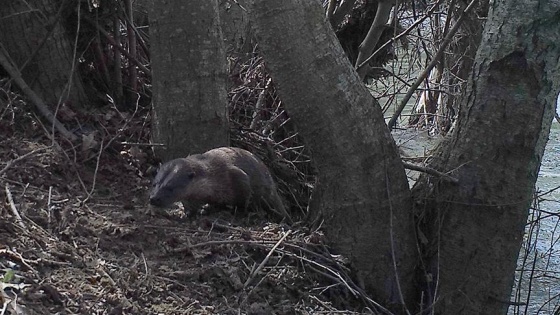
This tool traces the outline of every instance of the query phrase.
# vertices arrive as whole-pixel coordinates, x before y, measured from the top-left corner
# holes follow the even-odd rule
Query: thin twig
[[[100,144],[100,147],[99,152],[97,158],[96,167],[93,176],[93,182],[91,188],[91,189],[88,193],[87,191],[87,196],[81,203],[82,205],[86,203],[89,200],[93,193],[95,189],[98,172],[100,161],[101,156],[103,151],[103,139]]]
[[[358,70],[367,64],[373,58],[380,52],[384,50],[387,46],[405,36],[408,34],[431,15],[435,10],[444,0],[440,0],[432,6],[426,13],[424,16],[417,20],[409,27],[398,35],[392,38],[381,46],[375,51],[365,60],[359,64],[355,69]]]
[[[50,229],[51,225],[52,215],[51,216],[52,208],[52,204],[51,206],[52,198],[52,186],[49,186],[49,191],[47,204],[48,220],[47,222]]]
[[[18,224],[22,229],[27,231],[27,228],[24,223],[16,207],[8,184],[5,185],[5,190],[8,201],[10,205],[10,208],[13,214],[16,218],[16,221]]]
[[[263,106],[266,94],[269,88],[271,83],[271,79],[269,79],[266,83],[264,88],[259,94],[255,107],[253,115],[253,118],[249,128],[251,129],[255,129],[257,125],[258,122],[260,122],[263,110]]]
[[[101,151],[105,151],[119,136],[127,130],[128,126],[133,120],[138,112],[139,108],[139,103],[140,97],[141,96],[136,93],[137,97],[136,102],[135,109],[134,111],[128,120],[125,120],[125,123],[118,129],[117,134],[108,141],[106,145],[101,147],[100,149]],[[115,105],[115,109],[123,118],[123,115],[118,110],[116,106]],[[84,162],[86,162],[93,158],[91,157],[84,159]]]
[[[245,304],[249,298],[253,293],[260,285],[260,284],[264,282],[268,275],[272,273],[272,267],[271,270],[259,280],[259,282],[255,285],[251,289],[247,294],[245,298],[240,304],[241,306],[245,305]],[[278,267],[281,261],[281,259],[279,259],[276,264],[275,267]]]
[[[130,62],[133,63],[148,76],[150,77],[152,76],[151,71],[146,68],[146,66],[145,66],[136,59],[131,56],[126,49],[116,42],[114,38],[105,30],[100,27],[96,22],[91,19],[87,17],[83,17],[83,19],[87,22],[88,22],[93,26],[97,28],[100,33],[101,34],[106,38],[108,42],[116,48],[126,57],[127,57]]]
[[[1,170],[0,171],[0,175],[2,175],[4,173],[11,167],[17,163],[25,159],[30,156],[47,149],[47,147],[43,147],[43,148],[36,149],[25,154],[19,157],[8,162],[7,161],[7,165]]]
[[[60,4],[59,8],[54,17],[55,18],[48,18],[49,23],[43,27],[48,30],[34,50],[31,54],[18,70],[21,72],[26,68],[26,66],[32,62],[47,42],[55,30],[58,30],[56,26],[59,22],[61,17],[61,12],[66,6],[69,1],[70,0],[66,0]]]
[[[137,38],[134,26],[134,22],[133,13],[134,12],[133,7],[132,0],[124,0],[124,11],[126,18],[126,22],[128,42],[128,47],[130,55],[134,59],[138,59],[137,52]],[[137,67],[132,63],[130,63],[128,69],[129,73],[129,87],[134,93],[138,93]]]
[[[451,43],[455,33],[457,32],[463,21],[467,15],[474,6],[477,0],[472,0],[462,13],[453,27],[446,36],[443,41],[437,52],[430,63],[418,77],[409,89],[391,118],[388,123],[389,128],[391,131],[394,127],[398,118],[412,96],[415,91],[426,78],[439,61],[449,43]]]
[[[113,103],[121,105],[123,104],[124,97],[123,84],[122,61],[122,57],[118,50],[124,53],[124,49],[122,50],[118,49],[114,50],[113,67],[114,93],[113,97],[114,97]],[[118,5],[114,7],[115,11],[113,17],[114,47],[122,47],[121,22],[119,16],[120,10],[120,6]],[[95,24],[101,34],[101,29],[98,23]]]
[[[160,143],[144,143],[126,142],[121,142],[118,144],[122,145],[137,146],[145,146],[158,147],[162,147],[166,146],[166,144]]]
[[[394,224],[393,217],[394,217],[391,193],[391,189],[387,186],[386,190],[388,194],[389,206],[389,232],[391,251],[391,259],[394,275],[394,280],[397,287],[397,291],[399,296],[400,302],[405,311],[407,315],[411,315],[406,304],[402,290],[401,284],[401,280],[399,275],[397,263],[397,253],[395,238]],[[389,186],[389,174],[385,173],[385,181]],[[387,169],[387,167],[384,168]]]
[[[445,180],[451,182],[455,184],[459,184],[459,180],[445,173],[436,170],[432,168],[417,165],[409,163],[402,161],[404,162],[402,162],[405,168],[412,170],[426,173],[431,175],[440,177]]]
[[[274,253],[276,249],[285,239],[291,232],[291,230],[288,230],[282,237],[272,248],[264,259],[261,263],[256,269],[249,277],[245,283],[244,285],[244,289],[247,288],[250,283],[254,278],[261,270],[268,261],[273,253]]]
[[[336,28],[336,25],[333,24],[333,15],[335,10],[339,3],[339,0],[329,0],[327,8],[326,16],[329,21],[334,29]]]
[[[21,264],[21,265],[25,266],[28,270],[32,271],[36,274],[37,274],[36,270],[28,263],[28,261],[36,264],[41,260],[30,260],[26,259],[20,254],[11,250],[4,248],[0,250],[0,256],[9,256],[13,259],[17,259]]]
[[[331,24],[333,25],[333,29],[337,29],[339,24],[343,22],[345,17],[353,8],[356,1],[357,0],[346,0],[341,3],[333,14],[332,20]]]

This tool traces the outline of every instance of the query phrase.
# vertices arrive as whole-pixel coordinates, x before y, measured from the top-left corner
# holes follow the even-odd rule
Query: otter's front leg
[[[252,200],[253,192],[251,186],[250,178],[244,171],[237,167],[232,167],[229,172],[230,178],[232,185],[233,198],[235,201],[235,206],[242,207],[244,211],[248,210]]]
[[[189,217],[192,217],[197,215],[201,213],[208,205],[206,203],[198,201],[188,200],[183,200],[181,202],[183,206],[185,215]]]

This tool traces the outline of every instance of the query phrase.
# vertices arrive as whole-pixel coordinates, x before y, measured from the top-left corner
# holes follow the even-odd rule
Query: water
[[[532,209],[526,231],[525,242],[520,254],[516,276],[516,287],[513,292],[512,300],[528,304],[510,307],[510,314],[553,314],[556,309],[560,310],[560,177],[560,124],[555,121],[552,126],[536,186],[539,193],[538,201],[535,207],[541,210]]]

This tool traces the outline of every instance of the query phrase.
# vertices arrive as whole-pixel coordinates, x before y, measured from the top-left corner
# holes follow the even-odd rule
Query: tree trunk
[[[239,57],[243,60],[249,59],[252,54],[254,46],[253,36],[250,28],[248,13],[241,4],[236,4],[231,1],[224,1],[220,4],[219,8],[221,27],[223,34],[226,51],[227,56]]]
[[[410,194],[405,173],[394,143],[384,122],[380,107],[367,90],[350,64],[327,21],[318,1],[297,0],[273,1],[255,0],[250,15],[259,44],[279,93],[288,111],[310,148],[319,173],[318,184],[314,191],[310,212],[322,215],[324,229],[335,250],[349,258],[359,280],[380,302],[400,305],[403,300],[412,308],[414,295],[413,278],[416,251],[411,213]]]
[[[154,114],[154,128],[152,129],[154,142],[167,145],[165,151],[157,152],[166,159],[180,157],[228,144],[227,104],[225,55],[218,14],[218,5],[216,0],[208,1],[186,1],[172,2],[164,0],[154,0],[150,18],[150,24],[152,54]]]
[[[459,185],[454,185],[428,177],[421,178],[414,190],[414,196],[418,203],[418,216],[424,218],[423,232],[431,242],[427,245],[426,279],[434,279],[427,284],[433,288],[424,295],[431,297],[436,314],[507,314],[515,270],[533,191],[551,123],[557,94],[560,88],[560,74],[558,70],[558,16],[560,1],[530,0],[495,0],[491,5],[489,17],[467,89],[461,105],[457,126],[449,139],[440,145],[430,166],[450,173],[459,180]]]
[[[57,104],[67,102],[77,106],[84,106],[87,102],[80,78],[76,74],[76,67],[73,68],[72,43],[67,36],[62,25],[62,20],[60,14],[60,5],[65,2],[50,0],[32,0],[27,2],[21,1],[4,1],[0,13],[0,43],[8,53],[16,67],[20,70],[25,81],[30,87],[46,104],[51,105],[53,111]]]

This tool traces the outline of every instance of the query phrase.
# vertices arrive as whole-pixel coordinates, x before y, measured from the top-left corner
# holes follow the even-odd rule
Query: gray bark
[[[54,110],[57,104],[67,102],[75,106],[85,106],[87,102],[80,78],[76,74],[76,70],[73,66],[73,43],[66,35],[59,12],[61,2],[52,0],[32,0],[27,2],[21,1],[9,1],[3,2],[0,12],[0,43],[8,53],[14,64],[19,70],[25,83],[48,105]]]
[[[219,8],[220,18],[227,55],[230,56],[246,57],[252,53],[254,43],[248,16],[248,12],[244,10],[246,1],[237,1],[237,4],[230,0],[221,0]]]
[[[510,297],[518,255],[534,187],[554,112],[556,96],[560,88],[560,72],[558,66],[558,16],[560,1],[530,0],[495,0],[491,5],[489,17],[460,110],[458,123],[451,137],[439,147],[430,166],[449,173],[461,181],[457,186],[424,176],[413,190],[418,203],[418,216],[425,218],[423,232],[432,243],[426,245],[428,279],[435,280],[428,283],[433,289],[424,296],[432,296],[436,314],[506,314]],[[433,297],[437,283],[437,297]]]
[[[335,250],[349,258],[360,282],[382,303],[398,305],[395,309],[402,310],[402,300],[408,303],[409,308],[413,305],[413,274],[416,250],[411,213],[410,194],[405,174],[394,143],[384,122],[380,107],[361,82],[337,40],[318,1],[297,0],[275,1],[254,0],[250,16],[261,51],[284,104],[310,149],[319,173],[318,184],[314,191],[310,211],[324,220],[323,229]]]
[[[165,151],[159,152],[165,159],[169,159],[207,151],[209,149],[228,144],[227,104],[225,55],[219,21],[217,0],[207,1],[185,1],[175,2],[164,0],[154,0],[150,16],[150,26],[152,50],[154,125],[152,131],[155,142],[167,145]]]

